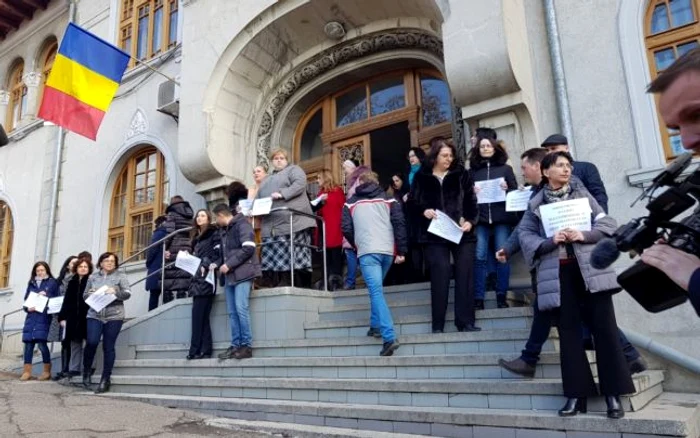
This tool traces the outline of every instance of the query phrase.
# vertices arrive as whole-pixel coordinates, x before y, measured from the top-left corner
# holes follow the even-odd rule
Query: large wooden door
[[[333,143],[332,156],[332,169],[334,176],[344,189],[347,190],[345,176],[342,167],[343,162],[347,160],[353,160],[363,165],[370,165],[371,161],[370,150],[370,134],[365,134],[356,137]]]

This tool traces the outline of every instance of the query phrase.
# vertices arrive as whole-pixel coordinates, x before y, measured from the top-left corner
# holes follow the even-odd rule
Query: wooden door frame
[[[369,165],[371,162],[371,153],[370,134],[366,133],[361,135],[336,142],[331,144],[331,165],[330,169],[335,180],[342,186],[344,186],[342,163],[339,156],[339,149],[345,146],[359,143],[363,143],[363,156],[364,162],[359,165]]]

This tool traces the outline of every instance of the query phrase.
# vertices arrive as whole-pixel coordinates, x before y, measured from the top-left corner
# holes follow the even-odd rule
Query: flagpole
[[[130,58],[140,64],[144,66],[153,72],[160,75],[166,79],[172,82],[178,86],[180,86],[180,83],[173,78],[167,75],[156,69],[150,65],[146,62],[140,60],[130,55],[129,56]]]

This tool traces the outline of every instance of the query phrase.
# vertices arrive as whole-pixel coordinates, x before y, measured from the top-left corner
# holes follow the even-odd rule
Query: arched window
[[[155,218],[164,212],[166,199],[168,192],[168,182],[163,155],[156,148],[150,147],[141,150],[131,156],[126,163],[121,171],[114,187],[110,205],[108,250],[117,253],[121,260],[134,254],[147,246],[150,242]]]
[[[27,107],[27,88],[23,81],[24,65],[23,61],[16,62],[10,72],[8,88],[10,92],[10,96],[9,105],[7,109],[6,130],[10,131],[16,128],[18,124],[25,112]]]
[[[323,129],[323,109],[321,105],[311,116],[306,123],[305,127],[303,129],[300,144],[300,160],[308,160],[322,156],[323,152],[323,143],[321,137]]]
[[[121,0],[120,19],[119,45],[122,49],[140,60],[150,59],[177,45],[178,0]]]
[[[9,206],[0,200],[0,288],[5,288],[9,286],[9,275],[11,263],[11,258],[13,239],[13,221],[11,212]]]
[[[429,73],[421,72],[419,76],[422,107],[422,112],[421,123],[423,127],[428,127],[451,121],[452,115],[452,110],[449,87],[443,79]]]
[[[43,93],[45,85],[54,63],[57,52],[58,46],[57,42],[54,40],[45,45],[45,48],[42,52],[41,56],[39,60],[42,70],[41,87],[39,91],[38,100],[39,105],[43,97]]]
[[[646,14],[645,33],[645,40],[652,80],[668,67],[680,56],[690,50],[699,46],[700,34],[700,23],[698,19],[698,11],[700,11],[700,0],[651,0]],[[664,147],[666,158],[670,159],[684,152],[681,142],[679,131],[665,129],[665,125],[662,120],[660,124],[662,130],[661,135]]]

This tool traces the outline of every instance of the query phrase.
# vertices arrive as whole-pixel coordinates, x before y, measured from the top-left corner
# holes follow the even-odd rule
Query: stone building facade
[[[577,1],[502,0],[490,2],[471,0],[195,0],[151,1],[83,0],[76,2],[76,22],[107,40],[140,53],[148,62],[179,82],[177,120],[158,111],[158,92],[165,79],[138,65],[129,70],[95,142],[67,133],[63,151],[55,232],[50,253],[52,266],[58,267],[66,255],[88,248],[96,253],[122,245],[124,254],[134,253],[148,236],[143,211],[157,215],[169,196],[180,193],[199,207],[222,198],[222,188],[233,179],[251,180],[251,170],[273,147],[286,147],[311,176],[325,167],[339,174],[339,164],[346,158],[360,159],[385,173],[400,169],[409,146],[425,146],[433,135],[449,136],[465,151],[470,133],[479,125],[496,129],[515,161],[521,152],[540,143],[548,134],[562,131],[562,120],[571,120],[570,139],[575,158],[596,163],[609,191],[611,214],[622,223],[644,212],[643,206],[629,207],[640,191],[678,150],[677,136],[661,127],[653,97],[643,91],[653,76],[682,51],[698,44],[700,0],[605,0]],[[35,119],[41,52],[48,38],[59,38],[69,17],[69,2],[53,0],[0,41],[0,112],[7,112],[15,60],[24,59],[27,106],[9,145],[0,149],[0,199],[12,212],[14,226],[9,285],[0,302],[3,311],[17,309],[32,261],[44,258],[51,206],[52,180],[58,129]],[[622,293],[617,299],[619,324],[697,356],[700,324],[688,305],[657,315],[649,315]],[[143,172],[155,172],[156,186],[139,185],[138,155],[155,153],[161,165]],[[160,40],[147,32],[147,44],[139,28],[143,16],[164,25]],[[147,310],[142,293],[127,309],[133,317]],[[126,189],[145,197],[151,207],[132,208],[136,198],[123,197]],[[562,63],[553,62],[553,14]],[[143,275],[141,261],[126,267],[135,279]],[[125,221],[115,220],[115,209],[126,208]],[[568,108],[560,105],[562,95],[568,99]]]

